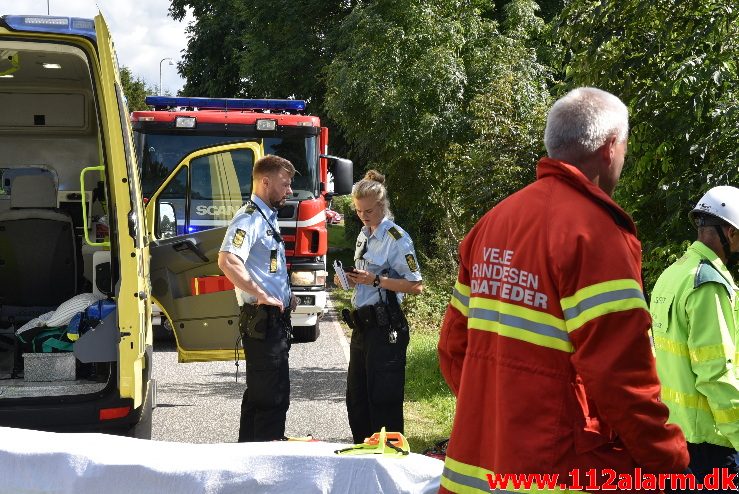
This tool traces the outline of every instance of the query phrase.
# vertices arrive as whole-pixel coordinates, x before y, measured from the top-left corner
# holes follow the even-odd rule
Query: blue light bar
[[[256,99],[216,98],[189,97],[146,96],[145,101],[147,105],[157,107],[189,107],[207,109],[242,110],[268,110],[301,111],[305,111],[305,101],[301,100]]]
[[[33,15],[9,15],[1,17],[12,30],[18,31],[39,32],[82,36],[96,42],[96,35],[94,21],[90,19]]]

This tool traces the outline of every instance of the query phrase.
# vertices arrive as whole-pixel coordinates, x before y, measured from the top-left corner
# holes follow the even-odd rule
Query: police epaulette
[[[256,206],[252,201],[248,201],[245,205],[244,213],[247,214],[251,214],[255,212],[256,210]]]
[[[388,233],[396,240],[400,239],[401,238],[403,234],[394,226],[388,229]]]

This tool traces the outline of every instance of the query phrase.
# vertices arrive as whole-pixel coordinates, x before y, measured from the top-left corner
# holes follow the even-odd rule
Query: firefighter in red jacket
[[[496,474],[559,474],[559,483],[574,487],[609,481],[608,468],[619,474],[679,472],[684,472],[689,461],[684,437],[678,426],[666,425],[669,410],[659,400],[660,388],[648,334],[650,317],[640,281],[641,251],[632,219],[611,198],[624,164],[628,131],[628,110],[615,95],[593,88],[577,88],[558,100],[549,111],[544,139],[549,157],[539,160],[536,181],[498,204],[477,223],[461,243],[459,275],[442,325],[439,349],[441,371],[458,401],[440,492],[468,493],[489,490]],[[510,484],[494,486],[502,489],[514,487]]]

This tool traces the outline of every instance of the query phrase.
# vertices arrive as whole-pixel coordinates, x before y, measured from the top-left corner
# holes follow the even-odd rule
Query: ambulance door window
[[[182,167],[178,173],[168,182],[166,186],[157,199],[158,219],[155,232],[157,238],[167,238],[182,235],[186,232],[187,204],[186,198],[187,194],[188,171],[188,167]],[[172,210],[174,213],[174,218],[172,218]]]
[[[253,151],[240,149],[207,155],[192,160],[190,164],[191,176],[190,197],[191,201],[189,223],[191,231],[197,231],[226,226],[235,213],[249,197],[251,189],[251,174],[253,162]]]

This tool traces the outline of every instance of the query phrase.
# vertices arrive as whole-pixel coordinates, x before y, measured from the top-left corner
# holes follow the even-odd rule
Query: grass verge
[[[453,420],[456,400],[448,388],[439,370],[437,351],[438,334],[412,331],[407,358],[405,400],[404,407],[405,433],[413,452],[420,452],[441,440],[449,437]]]

